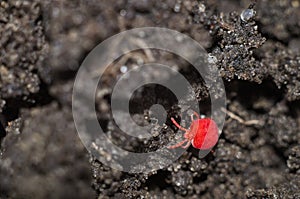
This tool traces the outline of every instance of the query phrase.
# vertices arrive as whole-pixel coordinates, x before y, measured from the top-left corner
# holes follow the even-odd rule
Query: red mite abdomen
[[[218,140],[219,135],[218,132],[218,128],[216,124],[212,119],[206,118],[204,119],[195,120],[192,124],[191,127],[191,131],[196,132],[195,135],[194,139],[192,140],[192,144],[194,148],[205,150],[214,147]],[[198,130],[197,128],[198,125]]]

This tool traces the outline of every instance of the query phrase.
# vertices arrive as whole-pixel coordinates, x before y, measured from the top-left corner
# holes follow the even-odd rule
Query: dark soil
[[[0,198],[200,198],[300,198],[300,34],[300,0],[263,0],[256,2],[232,0],[186,1],[168,0],[164,1],[148,0],[79,0],[75,1],[67,0],[0,0],[0,129],[1,149],[0,172]],[[189,35],[201,44],[214,58],[224,80],[228,103],[228,111],[240,117],[240,120],[227,116],[223,132],[213,152],[203,159],[198,158],[197,151],[191,147],[180,158],[167,168],[148,174],[131,174],[114,170],[104,165],[88,153],[79,140],[72,117],[72,89],[77,70],[85,57],[95,46],[105,39],[121,31],[144,26],[167,27]],[[99,89],[99,93],[108,93],[103,96],[97,94],[96,103],[100,123],[104,129],[110,130],[113,142],[126,149],[139,152],[152,151],[164,146],[175,136],[176,130],[169,120],[171,116],[179,118],[175,100],[169,96],[164,88],[154,85],[144,89],[142,99],[139,94],[132,98],[132,113],[137,123],[142,124],[146,122],[148,108],[160,101],[166,109],[168,116],[166,124],[160,123],[153,126],[153,138],[145,142],[126,136],[115,127],[110,111],[109,94],[120,73],[119,67],[124,64],[130,67],[136,66],[141,58],[146,63],[150,61],[143,51],[135,51],[122,63],[115,63],[103,78],[104,86]],[[206,87],[188,64],[178,57],[159,51],[153,51],[155,61],[177,67],[180,72],[186,76],[194,87],[204,114],[209,114],[207,103],[209,99]],[[256,14],[246,20],[241,20],[240,14],[247,8],[253,9]],[[184,114],[181,119],[190,122]]]

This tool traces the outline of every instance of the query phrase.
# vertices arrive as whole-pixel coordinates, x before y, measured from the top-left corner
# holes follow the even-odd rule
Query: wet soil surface
[[[0,129],[1,149],[0,172],[0,198],[300,198],[300,52],[300,0],[263,0],[256,3],[248,1],[226,0],[199,1],[189,0],[184,1],[126,0],[115,1],[107,0],[50,1],[34,0],[0,0]],[[211,61],[220,70],[226,89],[228,115],[218,143],[211,154],[200,160],[197,151],[191,147],[177,160],[166,168],[146,174],[132,174],[111,169],[100,162],[85,149],[77,134],[72,116],[72,89],[77,71],[84,58],[97,44],[116,33],[133,28],[147,26],[164,27],[176,30],[188,35],[200,43],[210,54]],[[115,144],[130,151],[143,152],[154,151],[164,146],[178,134],[176,128],[170,120],[171,116],[190,123],[188,115],[179,115],[175,100],[169,95],[167,90],[156,85],[145,88],[141,94],[133,95],[131,112],[135,121],[139,124],[149,123],[149,117],[158,118],[149,115],[149,107],[159,102],[165,106],[168,118],[165,124],[160,122],[153,124],[152,139],[142,142],[123,133],[115,126],[110,110],[110,94],[115,83],[122,73],[121,66],[132,68],[141,63],[159,62],[172,66],[187,77],[194,89],[203,113],[209,115],[209,95],[205,85],[190,65],[178,57],[164,52],[152,51],[153,58],[143,51],[135,51],[110,67],[103,77],[103,85],[97,90],[96,105],[98,120]]]

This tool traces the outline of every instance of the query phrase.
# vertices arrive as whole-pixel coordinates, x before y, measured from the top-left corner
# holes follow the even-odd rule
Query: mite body
[[[199,150],[204,150],[211,149],[217,143],[219,135],[218,130],[218,128],[216,124],[212,119],[208,118],[203,118],[203,119],[199,117],[198,113],[194,112],[191,116],[192,123],[191,124],[189,129],[186,129],[178,124],[175,120],[174,118],[170,118],[175,126],[186,133],[184,135],[184,140],[174,145],[167,147],[170,149],[179,148],[177,147],[187,148],[192,144],[194,148],[201,149]],[[194,116],[196,116],[196,119],[194,119]]]

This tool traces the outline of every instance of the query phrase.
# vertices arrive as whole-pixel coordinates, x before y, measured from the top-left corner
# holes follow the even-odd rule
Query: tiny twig
[[[224,108],[221,108],[221,112],[222,111],[225,113],[231,118],[237,121],[242,124],[246,125],[247,126],[256,125],[260,125],[260,126],[264,125],[264,122],[259,120],[250,120],[246,121],[239,116],[232,112]]]

